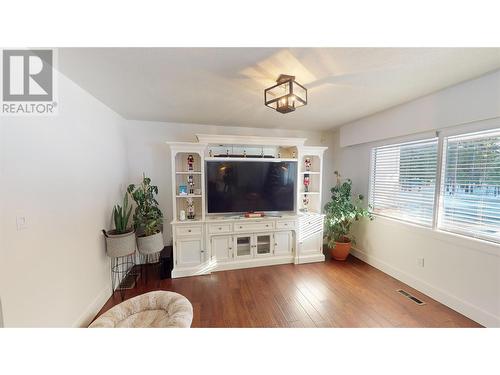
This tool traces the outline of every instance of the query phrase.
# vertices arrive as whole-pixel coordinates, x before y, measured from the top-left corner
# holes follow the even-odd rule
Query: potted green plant
[[[373,220],[373,217],[369,210],[362,207],[363,195],[358,195],[354,200],[351,194],[352,182],[349,178],[342,182],[340,174],[336,170],[337,183],[331,190],[332,195],[331,200],[325,206],[325,235],[332,258],[344,261],[348,256],[354,239],[350,232],[353,223],[363,217]]]
[[[137,244],[139,251],[143,254],[151,254],[159,252],[164,248],[163,237],[161,231],[161,227],[163,216],[158,203],[155,197],[158,193],[158,187],[151,184],[151,179],[147,177],[143,173],[143,179],[141,185],[137,186],[130,184],[127,190],[131,195],[137,205],[133,217],[133,221],[137,236]]]
[[[136,247],[135,233],[134,228],[128,226],[130,216],[132,211],[132,207],[129,207],[128,193],[126,192],[123,199],[123,206],[115,205],[113,209],[113,217],[115,228],[114,230],[108,231],[103,230],[106,241],[106,251],[109,257],[117,257],[126,256],[135,253]]]

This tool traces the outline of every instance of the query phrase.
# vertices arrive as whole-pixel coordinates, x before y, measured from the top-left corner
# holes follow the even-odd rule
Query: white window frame
[[[475,234],[466,230],[454,229],[453,230],[440,227],[440,223],[439,220],[443,218],[437,214],[434,229],[441,232],[455,234],[467,237],[473,239],[478,239],[484,241],[500,244],[500,239],[496,240],[490,237],[483,236]],[[445,158],[445,154],[444,145],[445,138],[452,137],[458,137],[470,135],[481,135],[482,132],[486,135],[491,132],[500,133],[500,128],[496,128],[494,129],[489,129],[455,134],[451,134],[441,137],[441,143],[443,146],[443,151],[441,157],[442,161],[440,166],[444,167]],[[442,213],[444,205],[444,198],[442,194],[444,187],[445,186],[440,184],[440,195],[436,209],[436,213]],[[445,172],[441,169],[439,177],[441,182],[445,176]]]
[[[443,234],[450,237],[460,237],[472,241],[485,243],[496,247],[500,247],[500,240],[488,239],[475,236],[470,233],[457,231],[451,231],[438,228],[439,215],[442,209],[441,184],[443,175],[444,141],[445,137],[465,135],[473,133],[485,132],[500,129],[500,118],[493,118],[463,125],[447,129],[436,131],[434,137],[438,137],[437,159],[436,180],[432,226],[428,226],[380,213],[371,212],[375,216],[380,217],[414,226],[437,233]],[[403,138],[402,140],[391,142],[384,142],[373,146],[370,150],[370,167],[369,172],[370,174],[368,191],[369,203],[371,204],[373,195],[372,186],[375,165],[374,154],[375,148],[386,146],[398,146],[396,145],[422,141],[433,138],[427,132],[425,136],[421,134],[419,138]]]
[[[368,201],[370,205],[373,203],[373,183],[375,163],[375,149],[383,147],[395,146],[411,144],[429,141],[437,139],[437,153],[438,151],[437,160],[436,173],[438,173],[440,162],[439,156],[440,140],[437,133],[436,134],[416,139],[396,142],[394,143],[388,143],[377,145],[371,148],[370,153],[370,173],[368,195]],[[376,213],[372,211],[372,215],[383,217],[428,229],[435,229],[436,211],[436,192],[435,190],[433,207],[433,216],[431,225],[427,225],[413,221],[407,220],[382,213]],[[436,177],[436,184],[435,189],[439,182]]]

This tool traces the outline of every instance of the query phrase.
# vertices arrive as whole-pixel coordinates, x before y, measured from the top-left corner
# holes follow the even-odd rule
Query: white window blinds
[[[372,152],[372,161],[373,165],[370,190],[370,202],[374,213],[407,221],[431,227],[433,223],[434,207],[434,201],[436,186],[438,139],[434,138],[423,141],[412,142],[374,148]]]
[[[444,152],[441,181],[440,206],[438,221],[438,228],[444,230],[489,240],[500,241],[500,130],[484,132],[444,138],[443,148]]]

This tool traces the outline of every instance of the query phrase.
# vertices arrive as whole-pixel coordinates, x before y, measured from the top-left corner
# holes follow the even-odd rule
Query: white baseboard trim
[[[277,256],[275,257],[266,257],[235,261],[221,262],[211,261],[197,267],[191,267],[187,268],[177,267],[172,270],[172,278],[205,275],[209,274],[212,272],[258,267],[269,266],[283,264],[293,263],[293,256]]]
[[[403,282],[443,304],[453,309],[486,327],[500,327],[500,318],[469,303],[445,291],[407,273],[373,256],[368,254],[361,250],[353,247],[350,253],[354,256],[389,275]]]
[[[280,257],[265,258],[239,261],[234,263],[229,262],[223,263],[218,263],[213,270],[213,272],[228,270],[233,270],[238,269],[258,267],[277,265],[284,264],[293,263],[293,256],[282,256]]]
[[[315,253],[317,254],[304,255],[300,255],[296,264],[302,264],[318,262],[324,262],[325,260],[325,255],[321,253]]]
[[[172,271],[172,278],[176,278],[194,276],[205,275],[210,274],[214,266],[212,262],[206,262],[201,265],[196,267],[184,267],[186,268],[179,267],[175,267]]]
[[[85,310],[75,322],[74,321],[73,327],[78,328],[86,328],[91,322],[97,314],[107,301],[112,294],[111,285],[109,285],[104,288],[94,300]]]

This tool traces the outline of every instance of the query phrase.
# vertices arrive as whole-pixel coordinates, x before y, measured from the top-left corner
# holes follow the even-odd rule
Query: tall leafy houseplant
[[[133,228],[128,226],[132,209],[129,205],[128,192],[126,192],[123,199],[123,206],[115,205],[113,209],[113,218],[115,229],[107,232],[104,229],[103,232],[106,238],[106,250],[108,255],[112,258],[126,256],[135,253],[136,248],[135,233]]]
[[[330,201],[324,206],[326,215],[325,226],[325,238],[327,239],[331,254],[334,259],[341,260],[345,260],[349,254],[352,243],[354,239],[350,232],[352,224],[365,216],[372,221],[373,217],[369,210],[362,207],[363,196],[359,195],[354,199],[351,194],[352,182],[349,178],[343,181],[338,171],[334,171],[337,178],[336,186],[332,187],[331,192],[332,196]]]
[[[132,184],[129,185],[127,190],[131,195],[137,205],[133,216],[134,226],[139,235],[137,241],[140,253],[149,254],[158,252],[163,249],[163,238],[161,232],[161,227],[163,216],[159,208],[159,204],[155,197],[158,193],[158,187],[151,184],[151,179],[147,177],[143,173],[143,179],[139,187]]]

